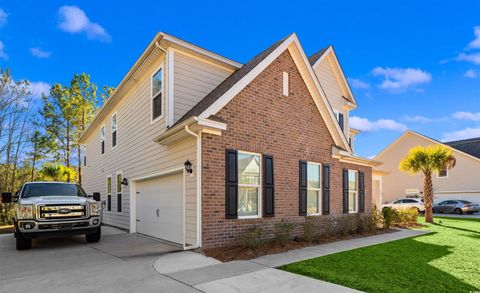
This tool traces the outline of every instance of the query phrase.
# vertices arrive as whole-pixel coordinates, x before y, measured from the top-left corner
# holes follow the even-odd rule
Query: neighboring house
[[[471,201],[476,203],[480,203],[480,181],[477,176],[480,172],[480,138],[443,143],[413,131],[408,130],[388,146],[373,159],[383,161],[383,165],[374,168],[373,181],[373,193],[374,203],[378,205],[389,202],[399,198],[423,196],[423,174],[410,175],[399,170],[399,163],[408,153],[410,149],[416,146],[427,146],[437,144],[441,144],[453,149],[453,154],[456,159],[456,166],[452,169],[448,170],[444,170],[432,176],[434,199],[435,203],[448,199],[461,199]]]
[[[295,33],[277,42],[244,65],[166,34],[159,33],[132,67],[81,137],[80,143],[86,145],[83,184],[88,193],[100,192],[105,204],[104,223],[180,244],[186,249],[198,247],[212,247],[232,244],[246,228],[258,225],[266,232],[266,237],[271,236],[274,225],[284,219],[290,222],[303,223],[306,215],[311,215],[321,223],[329,217],[346,213],[369,212],[371,208],[372,167],[379,162],[354,156],[349,140],[358,132],[349,128],[349,112],[357,106],[333,49],[329,47],[307,59]],[[300,225],[295,233],[301,233]]]

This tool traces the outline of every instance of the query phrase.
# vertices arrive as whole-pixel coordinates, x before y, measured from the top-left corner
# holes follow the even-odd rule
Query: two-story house
[[[321,223],[329,217],[350,213],[370,212],[372,169],[378,162],[353,155],[353,136],[358,132],[349,127],[349,113],[357,104],[331,46],[307,58],[295,33],[280,40],[244,65],[164,33],[158,33],[121,82],[113,94],[100,109],[91,124],[81,137],[81,143],[86,146],[83,184],[88,193],[100,192],[105,204],[104,223],[179,244],[185,249],[200,247],[212,247],[232,244],[245,229],[256,225],[262,227],[266,237],[271,236],[274,224],[282,220],[302,224],[309,215]]]

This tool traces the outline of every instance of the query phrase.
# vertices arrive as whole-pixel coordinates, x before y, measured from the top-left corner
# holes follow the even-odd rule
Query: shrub
[[[358,223],[358,219],[356,214],[347,214],[349,215],[344,215],[340,216],[337,220],[337,225],[338,233],[343,236],[345,236],[351,234],[355,234],[357,231]]]
[[[239,235],[239,241],[242,246],[246,248],[255,249],[263,245],[264,243],[263,239],[262,238],[262,230],[259,226],[255,226],[253,227],[247,228],[243,233]]]
[[[372,221],[375,226],[375,231],[378,227],[382,227],[383,225],[384,217],[383,219],[383,214],[380,210],[379,211],[375,205],[372,208],[371,215]]]
[[[389,228],[394,224],[396,215],[395,210],[394,210],[390,207],[386,207],[382,209],[383,223],[384,228]]]
[[[312,242],[317,238],[316,227],[315,219],[312,217],[307,217],[309,216],[305,217],[305,221],[303,224],[303,236],[304,240],[308,242]]]
[[[372,215],[359,215],[357,221],[357,233],[361,233],[372,232],[376,231],[377,227],[377,225]]]
[[[338,230],[338,225],[336,217],[329,217],[326,222],[325,227],[325,234],[328,235],[333,235],[337,234]]]
[[[410,208],[408,209],[401,209],[396,211],[395,224],[398,225],[404,225],[408,226],[409,225],[413,225],[417,223],[419,214],[418,209],[414,208]]]
[[[284,219],[279,223],[275,224],[275,229],[274,233],[275,235],[275,239],[278,243],[283,244],[287,241],[291,239],[292,239],[292,235],[294,228],[295,227],[293,223],[287,223]]]

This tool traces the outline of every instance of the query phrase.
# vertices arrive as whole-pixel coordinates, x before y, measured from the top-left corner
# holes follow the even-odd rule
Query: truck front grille
[[[71,219],[82,218],[86,216],[86,206],[78,204],[72,204],[68,205],[50,205],[40,206],[39,211],[39,218],[47,220],[62,219]]]
[[[38,227],[39,230],[53,230],[51,229],[60,230],[64,229],[66,230],[74,228],[87,227],[89,226],[89,222],[87,221],[85,222],[63,223],[51,224],[39,224]]]

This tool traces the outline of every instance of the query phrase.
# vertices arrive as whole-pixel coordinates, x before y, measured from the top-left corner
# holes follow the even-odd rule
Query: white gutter
[[[196,207],[196,216],[197,221],[196,222],[197,226],[196,233],[196,247],[193,248],[198,248],[202,246],[201,215],[201,187],[201,164],[202,160],[201,151],[201,132],[197,134],[189,129],[189,125],[185,125],[185,131],[192,136],[196,137],[197,145],[197,154],[196,158],[197,164],[196,176],[197,174],[196,195],[197,202]]]

